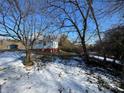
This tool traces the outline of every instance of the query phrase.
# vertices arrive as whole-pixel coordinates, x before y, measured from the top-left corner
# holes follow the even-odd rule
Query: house
[[[25,48],[22,44],[22,43],[16,40],[13,40],[9,38],[4,36],[0,36],[0,50],[12,49],[16,50],[17,49],[25,49]]]
[[[40,38],[34,43],[33,48],[33,49],[37,49],[44,52],[57,52],[58,50],[58,38],[57,38],[53,36],[45,36],[41,38]],[[11,49],[15,50],[20,49],[25,49],[24,45],[19,41],[10,39],[6,37],[2,37],[2,39],[0,36],[0,50],[10,49],[13,50]]]
[[[53,36],[47,36],[41,39],[42,40],[37,40],[34,45],[33,48],[34,49],[40,49],[41,51],[48,52],[58,52],[58,45],[59,39],[57,37]]]
[[[21,42],[13,40],[0,40],[0,50],[11,49],[15,50],[16,49],[25,49],[25,48],[22,44]]]

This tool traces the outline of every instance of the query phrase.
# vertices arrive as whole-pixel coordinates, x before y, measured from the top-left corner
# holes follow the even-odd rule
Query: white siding
[[[53,44],[52,48],[58,48],[58,42],[54,41],[53,40]]]
[[[58,42],[56,41],[50,41],[52,42],[47,42],[44,46],[43,42],[36,43],[34,46],[34,49],[38,49],[45,48],[43,49],[48,48],[58,48]]]

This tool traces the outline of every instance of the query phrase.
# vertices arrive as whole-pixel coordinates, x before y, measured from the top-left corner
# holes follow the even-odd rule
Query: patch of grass
[[[53,60],[53,56],[49,55],[45,55],[40,59],[44,62],[51,62]]]
[[[109,84],[105,81],[99,76],[98,77],[98,87],[101,91],[101,87],[103,87],[107,89],[111,89],[110,88]]]
[[[76,56],[78,56],[80,55],[72,52],[66,52],[61,50],[59,53],[59,56],[63,59],[69,59]]]
[[[59,54],[64,55],[74,55],[76,53],[72,52],[69,52],[61,50],[60,49]]]
[[[2,71],[8,68],[0,68],[0,71]]]

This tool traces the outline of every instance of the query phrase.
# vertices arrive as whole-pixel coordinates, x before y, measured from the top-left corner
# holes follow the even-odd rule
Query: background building
[[[21,42],[13,40],[7,40],[3,39],[5,40],[0,40],[0,50],[9,49],[25,49],[25,48],[22,44]]]
[[[58,45],[59,39],[57,37],[51,36],[47,36],[45,37],[41,39],[43,40],[37,40],[34,45],[33,48],[34,49],[40,49],[45,52],[58,52]]]
[[[58,50],[58,38],[51,36],[46,36],[48,37],[44,37],[39,39],[34,43],[33,48],[34,49],[40,49],[42,51],[53,52],[57,52]],[[21,49],[19,50],[24,49],[25,49],[24,45],[19,41],[10,39],[11,38],[1,36],[0,39],[0,50],[12,49],[16,50],[17,49]]]

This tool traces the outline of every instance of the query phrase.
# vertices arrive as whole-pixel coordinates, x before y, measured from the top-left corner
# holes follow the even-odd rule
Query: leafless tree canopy
[[[23,45],[27,47],[33,45],[33,43],[43,32],[44,31],[48,28],[48,25],[44,24],[45,20],[45,19],[42,18],[45,17],[40,15],[35,11],[37,11],[34,7],[33,2],[29,1],[15,0],[3,0],[0,4],[1,4],[1,8],[0,17],[1,15],[0,22],[0,26],[3,28],[2,31],[5,35],[12,37],[14,39],[20,40],[23,44]]]
[[[32,48],[35,41],[44,33],[46,33],[47,30],[50,25],[45,17],[47,16],[42,15],[43,13],[38,12],[41,11],[41,7],[38,6],[38,3],[37,3],[32,0],[1,0],[0,3],[0,20],[1,34],[8,36],[12,38],[20,41],[24,45],[27,52],[26,53],[30,55],[28,50]],[[29,56],[28,57],[29,59]]]

